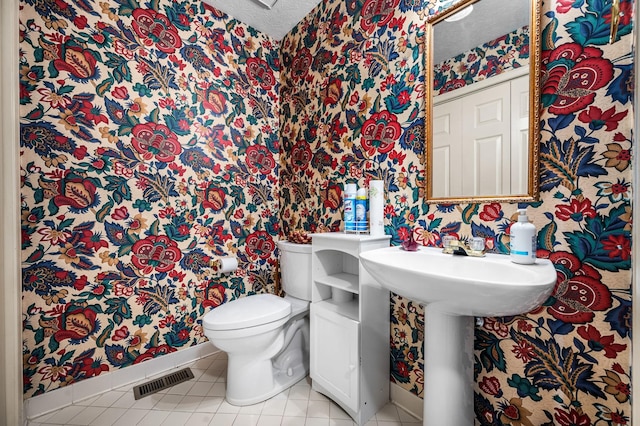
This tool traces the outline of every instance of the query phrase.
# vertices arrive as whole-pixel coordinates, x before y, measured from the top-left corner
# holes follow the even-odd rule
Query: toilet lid
[[[228,330],[245,328],[260,325],[279,320],[289,315],[291,311],[291,306],[289,302],[277,296],[270,294],[258,294],[236,299],[226,303],[214,309],[204,316],[203,321],[203,325],[205,329],[214,330]]]

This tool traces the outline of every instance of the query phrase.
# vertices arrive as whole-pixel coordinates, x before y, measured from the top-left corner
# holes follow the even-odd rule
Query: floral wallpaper
[[[199,2],[154,0],[20,1],[20,69],[22,205],[24,398],[205,342],[200,318],[210,309],[232,299],[251,293],[274,292],[275,241],[279,232],[278,164],[280,147],[278,135],[279,43]],[[217,277],[209,262],[226,255],[238,257],[238,273]]]
[[[512,32],[448,59],[434,66],[433,89],[435,94],[442,94],[480,81],[513,69],[529,65],[529,27],[525,26]]]
[[[527,426],[554,425],[630,425],[631,273],[631,189],[633,66],[632,1],[621,0],[622,16],[616,43],[608,44],[611,16],[610,3],[599,0],[552,0],[543,2],[542,37],[543,44],[540,201],[526,206],[538,230],[538,256],[553,260],[559,277],[553,295],[538,309],[523,316],[487,319],[475,332],[475,424]],[[314,230],[321,225],[336,230],[340,229],[342,188],[349,181],[365,187],[370,179],[384,179],[387,190],[385,229],[396,245],[412,235],[422,244],[438,246],[444,234],[485,237],[492,252],[508,253],[509,232],[518,204],[427,205],[422,202],[424,124],[423,79],[424,25],[426,18],[452,1],[369,0],[327,0],[311,13],[281,41],[281,192],[282,228]],[[423,398],[423,357],[424,309],[416,303],[394,295],[391,301],[391,380]]]

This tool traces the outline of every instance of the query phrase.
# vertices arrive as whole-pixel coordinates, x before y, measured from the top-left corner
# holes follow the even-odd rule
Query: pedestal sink
[[[425,305],[425,333],[424,346],[425,366],[424,425],[433,426],[472,426],[474,422],[473,401],[473,339],[474,317],[510,316],[528,312],[540,306],[549,296],[553,290],[557,277],[555,269],[549,260],[537,259],[535,264],[523,265],[512,263],[509,256],[488,253],[483,257],[470,257],[445,254],[438,248],[421,247],[415,252],[405,251],[398,247],[390,247],[360,253],[360,260],[366,271],[383,287],[397,294],[419,302]]]

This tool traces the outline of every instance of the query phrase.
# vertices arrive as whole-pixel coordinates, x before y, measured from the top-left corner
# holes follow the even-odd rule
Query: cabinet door
[[[311,378],[328,391],[338,400],[354,411],[358,411],[359,397],[358,387],[359,381],[359,323],[330,310],[331,305],[327,302],[311,303],[311,340],[310,344],[311,354]]]

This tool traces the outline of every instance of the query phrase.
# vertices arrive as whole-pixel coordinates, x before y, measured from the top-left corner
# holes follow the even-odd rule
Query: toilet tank
[[[312,286],[311,275],[312,262],[311,257],[312,248],[311,244],[297,244],[285,241],[277,241],[280,254],[280,261],[281,281],[282,287],[286,294],[293,297],[304,300],[311,301]]]

